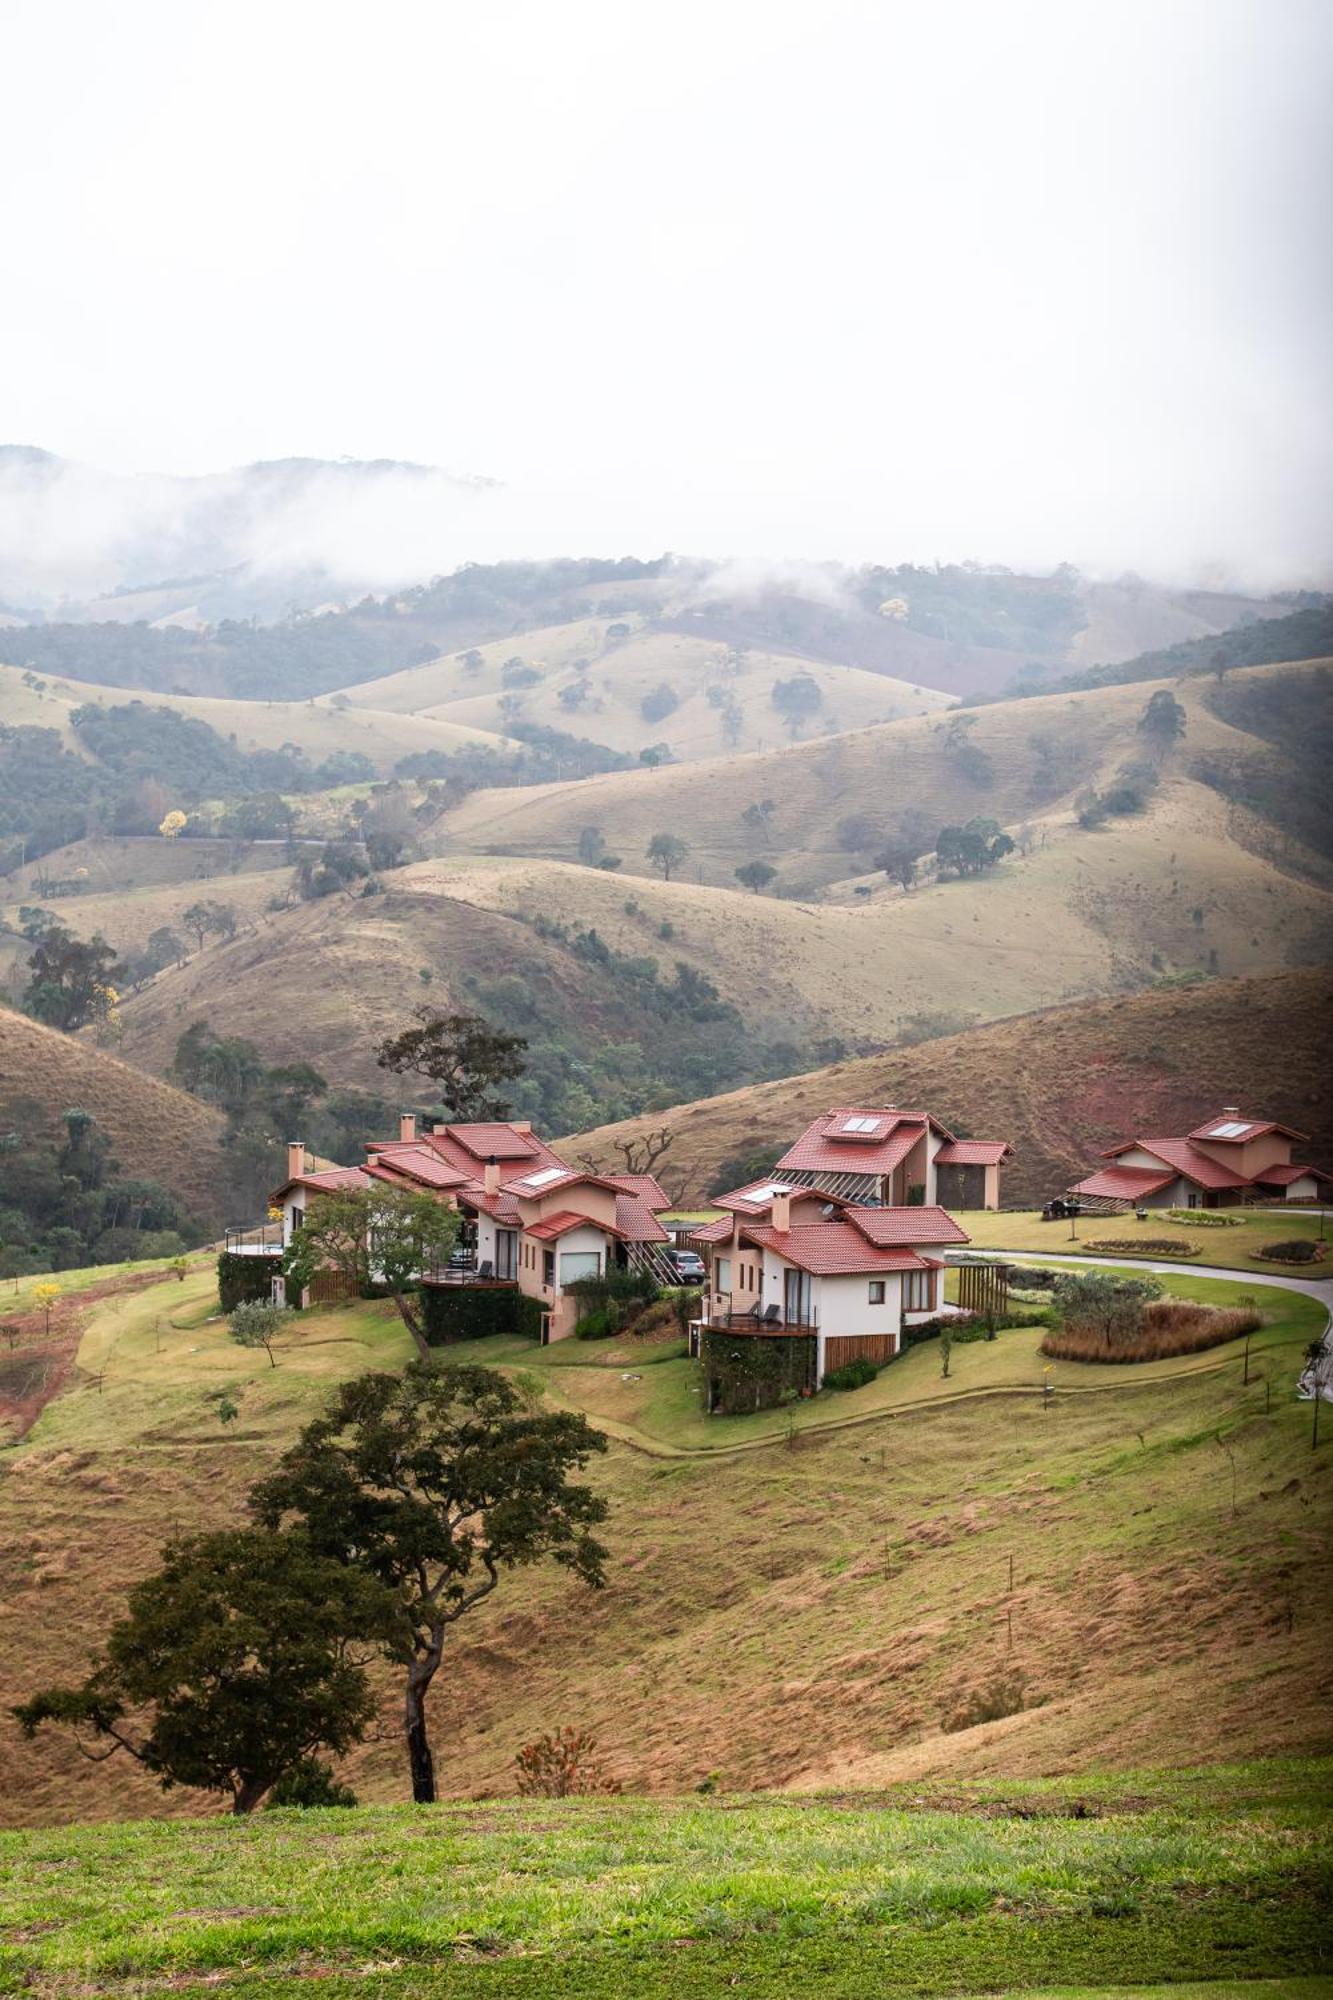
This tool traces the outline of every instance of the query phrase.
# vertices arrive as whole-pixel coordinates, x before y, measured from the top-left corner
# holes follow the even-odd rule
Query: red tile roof
[[[502,1193],[490,1194],[486,1192],[482,1183],[476,1181],[460,1191],[457,1198],[461,1203],[487,1214],[502,1226],[521,1227],[521,1216],[517,1201],[512,1196]]]
[[[935,1164],[961,1166],[998,1164],[1012,1155],[1012,1148],[1007,1142],[971,1140],[951,1140],[939,1149],[935,1157]]]
[[[658,1180],[650,1173],[617,1173],[607,1176],[617,1188],[640,1199],[655,1213],[671,1208],[671,1202]]]
[[[1112,1166],[1098,1171],[1073,1187],[1070,1192],[1091,1197],[1134,1200],[1169,1186],[1176,1177],[1173,1170],[1161,1171],[1148,1168]]]
[[[1152,1139],[1132,1140],[1112,1150],[1112,1156],[1137,1147],[1161,1160],[1168,1166],[1206,1189],[1220,1191],[1243,1188],[1251,1183],[1248,1178],[1221,1164],[1196,1148],[1186,1139]]]
[[[928,1124],[926,1114],[838,1110],[812,1123],[777,1164],[777,1175],[785,1170],[872,1175],[886,1175],[905,1158],[920,1139]],[[848,1118],[877,1118],[876,1130],[866,1135],[848,1134],[845,1129]]]
[[[970,1240],[966,1233],[946,1210],[936,1205],[914,1207],[848,1208],[846,1218],[869,1240],[879,1246],[963,1243]]]
[[[1243,1145],[1254,1138],[1275,1132],[1294,1140],[1302,1140],[1307,1136],[1275,1121],[1250,1121],[1222,1112],[1186,1136],[1193,1141],[1206,1140],[1213,1143]]]
[[[632,1192],[619,1192],[616,1198],[616,1233],[622,1240],[634,1242],[667,1242],[670,1234],[658,1221],[647,1201]]]
[[[433,1190],[452,1190],[463,1186],[469,1178],[468,1174],[444,1163],[433,1150],[421,1142],[401,1142],[369,1150],[366,1170],[380,1178],[403,1177]]]
[[[779,1176],[769,1176],[728,1193],[711,1198],[713,1205],[745,1214],[755,1215],[768,1212],[773,1204],[773,1190],[788,1194],[793,1201],[817,1202],[825,1205],[846,1206],[845,1198],[832,1195],[821,1189],[784,1181]]]
[[[545,1149],[532,1132],[521,1132],[510,1122],[495,1121],[474,1123],[453,1123],[446,1125],[442,1133],[438,1131],[430,1136],[446,1139],[483,1163],[493,1156],[498,1160],[525,1159]]]
[[[1254,1177],[1256,1185],[1289,1185],[1301,1178],[1309,1177],[1318,1182],[1326,1183],[1333,1179],[1333,1175],[1308,1164],[1293,1163],[1263,1168]]]
[[[709,1244],[729,1241],[735,1220],[734,1215],[729,1214],[689,1231],[687,1241],[692,1244]]]
[[[572,1211],[560,1211],[539,1221],[526,1226],[525,1234],[541,1241],[552,1241],[576,1228],[588,1226],[605,1229],[606,1225],[600,1224],[587,1215]]]
[[[337,1167],[291,1177],[274,1190],[268,1199],[276,1204],[291,1189],[298,1186],[320,1191],[353,1188],[369,1188],[375,1184],[362,1169],[355,1167]]]
[[[925,1269],[924,1261],[910,1248],[874,1245],[851,1223],[839,1220],[797,1226],[788,1231],[777,1231],[769,1223],[747,1223],[742,1227],[745,1239],[773,1250],[787,1262],[814,1275],[844,1275]]]

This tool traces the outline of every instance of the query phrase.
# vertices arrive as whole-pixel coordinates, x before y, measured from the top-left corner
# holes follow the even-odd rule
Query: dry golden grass
[[[685,871],[690,878],[731,886],[736,865],[756,857],[773,863],[788,886],[805,892],[849,876],[855,865],[839,844],[837,826],[852,813],[867,813],[891,829],[909,809],[924,812],[935,827],[982,812],[1007,825],[1068,819],[1070,802],[1083,788],[1104,781],[1122,762],[1145,754],[1136,723],[1155,685],[1145,683],[979,707],[969,734],[991,761],[991,783],[979,788],[945,745],[950,718],[910,719],[777,750],[506,792],[480,792],[463,801],[443,822],[451,848],[573,859],[582,827],[596,823],[628,872],[650,873],[643,851],[653,831],[676,831],[690,841],[692,852]],[[1267,755],[1256,739],[1221,722],[1206,706],[1206,682],[1170,683],[1187,712],[1186,748],[1166,758],[1164,775],[1179,774],[1188,758],[1204,752]],[[1054,790],[1034,790],[1044,740],[1062,762]],[[1246,671],[1246,675],[1314,675],[1319,662]],[[773,810],[759,828],[745,821],[744,811],[769,800]]]
[[[1259,1330],[1264,1319],[1256,1309],[1213,1307],[1175,1298],[1151,1302],[1145,1309],[1141,1331],[1133,1340],[1109,1347],[1097,1329],[1083,1324],[1067,1324],[1046,1334],[1040,1345],[1040,1353],[1056,1359],[1086,1363],[1130,1365],[1203,1352]]]
[[[388,775],[400,757],[433,748],[449,753],[467,744],[488,743],[498,748],[496,736],[466,725],[406,716],[373,708],[343,709],[326,696],[306,701],[250,701],[180,695],[87,684],[63,677],[43,676],[44,689],[36,692],[22,683],[20,668],[0,665],[0,722],[58,729],[71,748],[78,744],[68,720],[71,709],[90,701],[111,707],[138,700],[149,706],[170,708],[186,717],[201,720],[246,751],[279,748],[284,742],[298,742],[313,765],[337,751],[360,751],[371,759],[380,775]]]
[[[199,1101],[85,1042],[61,1034],[8,1009],[0,1007],[0,1108],[27,1098],[41,1103],[53,1128],[67,1107],[89,1109],[112,1142],[114,1156],[127,1176],[153,1177],[172,1189],[202,1218],[218,1218],[222,1116]]]
[[[967,1134],[1010,1139],[1017,1156],[1002,1172],[1002,1199],[1009,1206],[1032,1207],[1088,1170],[1103,1148],[1130,1134],[1167,1135],[1188,1132],[1225,1102],[1247,1104],[1308,1134],[1310,1158],[1333,1157],[1333,1074],[1326,1058],[1329,1020],[1333,1017],[1333,973],[1309,970],[1085,1002],[751,1088],[579,1135],[562,1143],[572,1154],[587,1151],[605,1164],[616,1161],[615,1140],[666,1127],[673,1144],[661,1167],[691,1200],[715,1191],[717,1166],[740,1153],[768,1151],[775,1159],[802,1126],[831,1105],[865,1103],[925,1108]]]

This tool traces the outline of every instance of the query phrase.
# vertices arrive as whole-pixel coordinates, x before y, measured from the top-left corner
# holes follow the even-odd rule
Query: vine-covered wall
[[[516,1334],[534,1340],[539,1339],[542,1308],[539,1301],[523,1294],[514,1286],[479,1287],[434,1285],[421,1288],[421,1312],[424,1334],[430,1345],[446,1345],[501,1333]]]
[[[715,1414],[743,1414],[777,1405],[788,1395],[815,1389],[816,1345],[815,1336],[740,1336],[731,1331],[707,1330],[701,1336],[700,1359],[706,1382],[706,1408]]]
[[[242,1303],[268,1300],[271,1295],[272,1280],[281,1268],[281,1255],[245,1255],[223,1252],[217,1258],[219,1300],[223,1313],[229,1313]]]

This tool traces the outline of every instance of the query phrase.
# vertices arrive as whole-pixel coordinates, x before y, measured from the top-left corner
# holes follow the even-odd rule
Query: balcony
[[[818,1333],[817,1319],[803,1320],[772,1319],[761,1315],[757,1309],[743,1310],[728,1310],[715,1308],[689,1323],[689,1350],[692,1355],[698,1355],[702,1335],[706,1332],[724,1332],[736,1336],[766,1338],[815,1338]]]
[[[224,1233],[223,1246],[225,1254],[278,1257],[283,1253],[283,1230],[280,1221],[247,1227],[228,1228]]]
[[[423,1269],[420,1275],[422,1284],[449,1286],[465,1286],[471,1289],[516,1289],[517,1276],[497,1276],[489,1259],[478,1262],[472,1249],[461,1248],[454,1251],[446,1263]]]

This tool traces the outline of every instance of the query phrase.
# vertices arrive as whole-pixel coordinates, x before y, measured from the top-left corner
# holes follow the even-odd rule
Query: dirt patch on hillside
[[[122,1274],[55,1301],[48,1316],[42,1307],[18,1313],[0,1308],[0,1444],[13,1444],[25,1437],[48,1404],[62,1391],[71,1374],[90,1308],[111,1296],[141,1291],[165,1280],[158,1271]]]

